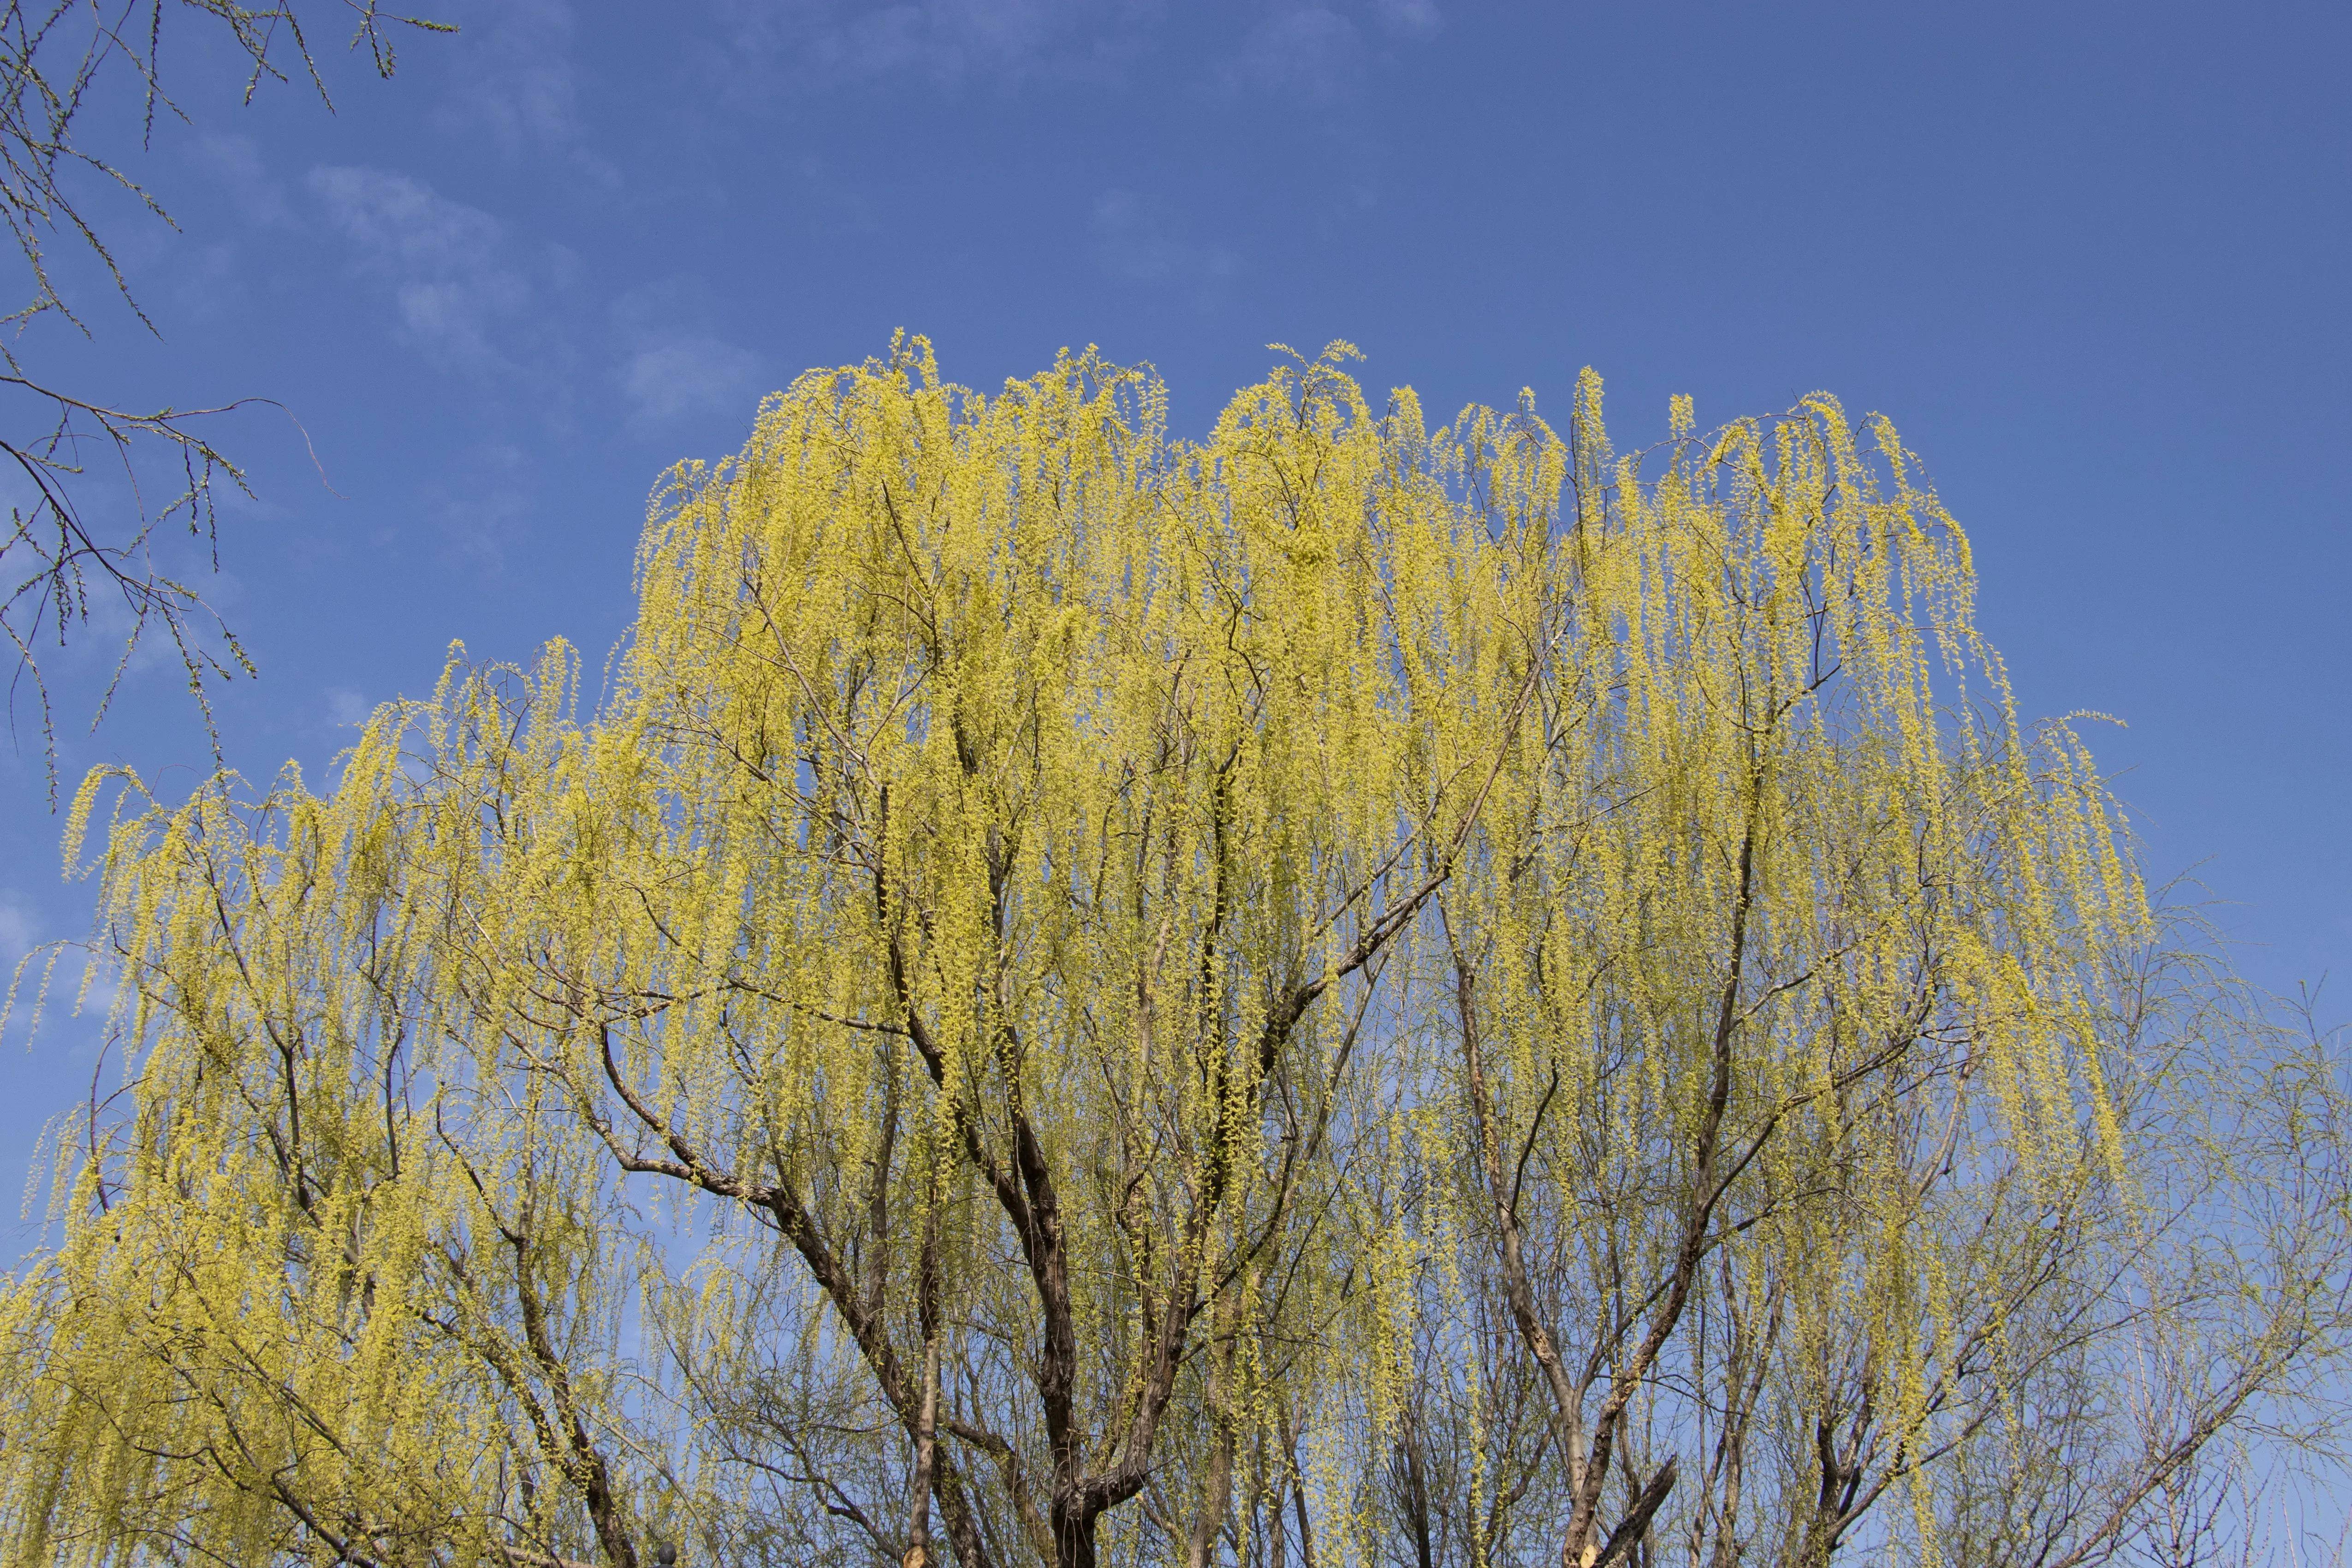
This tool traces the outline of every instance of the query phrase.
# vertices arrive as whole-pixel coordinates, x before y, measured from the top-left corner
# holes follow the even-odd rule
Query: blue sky
[[[110,143],[177,217],[178,232],[100,197],[157,340],[80,276],[94,340],[31,339],[51,375],[126,401],[277,397],[309,435],[265,410],[222,429],[260,495],[225,512],[216,594],[263,669],[219,696],[225,747],[248,774],[298,758],[316,782],[371,704],[429,688],[454,637],[482,658],[520,658],[558,634],[598,658],[624,628],[644,497],[667,463],[732,449],[762,394],[805,367],[863,360],[901,326],[931,335],[952,379],[988,387],[1085,342],[1162,371],[1185,432],[1268,367],[1267,342],[1357,342],[1374,388],[1411,383],[1436,411],[1517,394],[1562,409],[1580,365],[1602,372],[1621,440],[1662,435],[1669,394],[1694,394],[1702,423],[1780,408],[1815,387],[1894,416],[1975,542],[1982,616],[2034,714],[2097,709],[2129,723],[2091,736],[2134,811],[2157,877],[2199,866],[2254,979],[2284,989],[2352,960],[2352,746],[2343,607],[2352,574],[2352,12],[2341,6],[1483,5],[1463,0],[1175,5],[1136,0],[917,0],[910,4],[417,0],[463,34],[407,41],[392,83],[338,56],[328,69],[337,112],[284,89],[239,107],[234,62],[190,31],[165,45],[186,122]],[[86,928],[89,887],[61,881],[35,736],[21,714],[14,758],[0,757],[0,952]],[[168,659],[142,658],[106,727],[63,745],[65,774],[119,760],[183,786],[209,757]],[[31,1134],[89,1081],[91,1030],[61,1024],[0,1054],[0,1179],[22,1171]],[[109,652],[102,628],[58,662],[70,719]]]

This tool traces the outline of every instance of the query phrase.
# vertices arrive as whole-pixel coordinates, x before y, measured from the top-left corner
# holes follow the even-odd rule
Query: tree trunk
[[[1192,1528],[1185,1558],[1186,1568],[1205,1568],[1225,1518],[1229,1499],[1235,1439],[1229,1406],[1228,1388],[1240,1314],[1239,1297],[1229,1295],[1228,1304],[1217,1313],[1214,1328],[1222,1342],[1213,1355],[1206,1400],[1216,1428],[1208,1471]]]

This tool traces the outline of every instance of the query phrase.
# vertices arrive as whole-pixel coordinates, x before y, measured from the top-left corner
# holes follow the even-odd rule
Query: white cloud
[[[468,46],[456,54],[451,81],[433,116],[442,129],[462,133],[484,132],[509,161],[529,153],[560,155],[607,185],[619,182],[616,169],[586,150],[584,126],[579,106],[581,81],[573,48],[579,23],[570,0],[502,0],[482,21],[467,25]]]
[[[1134,282],[1191,287],[1202,305],[1213,301],[1220,285],[1241,271],[1240,257],[1225,247],[1193,242],[1163,203],[1119,188],[1105,192],[1095,203],[1090,224],[1097,261],[1110,274]]]
[[[243,304],[249,296],[246,268],[238,247],[226,241],[197,246],[173,279],[173,292],[179,309],[193,321],[213,321]]]
[[[622,372],[622,384],[632,404],[632,421],[643,428],[661,425],[695,413],[750,412],[758,395],[760,362],[757,356],[738,346],[703,336],[688,336],[637,350],[627,357]]]
[[[527,531],[540,488],[530,456],[521,447],[509,443],[489,442],[474,447],[425,490],[426,507],[455,553],[494,572],[503,566],[509,546],[519,542]]]
[[[818,80],[860,79],[906,72],[946,82],[971,79],[1012,81],[1033,76],[1115,79],[1144,47],[1146,27],[1162,9],[1157,0],[908,0],[880,5],[845,0],[718,0],[731,47],[717,64],[723,72],[751,71]]]
[[[580,137],[577,73],[571,55],[576,23],[572,7],[562,0],[506,0],[476,33],[457,57],[452,82],[436,116],[454,127],[487,129],[510,156],[528,148],[542,151],[565,146]]]
[[[1360,31],[1353,21],[1327,6],[1314,5],[1283,10],[1261,22],[1244,37],[1238,55],[1225,67],[1226,84],[1324,102],[1355,87],[1365,68],[1367,49]]]
[[[1033,79],[1119,81],[1153,46],[1156,27],[1170,7],[1162,0],[712,0],[725,44],[705,51],[704,68],[715,91],[734,100],[755,102],[784,87],[811,88],[919,76],[940,85],[1015,85]],[[1375,57],[1366,27],[1402,40],[1427,37],[1444,25],[1438,0],[1278,0],[1260,16],[1212,79],[1227,88],[1273,91],[1319,102],[1353,89]]]
[[[113,1001],[113,981],[104,971],[88,974],[91,956],[62,945],[32,900],[16,888],[0,889],[0,1001],[14,988],[14,1003],[4,1018],[19,1039],[29,1044],[37,1020],[48,1022],[53,1043],[58,1034],[53,1026],[78,1012],[103,1016]],[[86,977],[90,982],[88,997],[79,995]]]
[[[259,227],[291,227],[297,225],[282,184],[268,173],[253,138],[241,135],[205,134],[196,144],[196,156],[226,191],[233,204],[248,223]]]
[[[493,341],[501,324],[523,313],[532,301],[531,284],[509,259],[501,225],[486,212],[437,195],[428,185],[406,176],[367,168],[322,166],[310,172],[309,186],[322,200],[333,223],[356,247],[363,271],[390,284],[408,336],[427,357],[445,366],[481,373],[513,370],[512,361]]]
[[[1442,18],[1434,0],[1375,0],[1374,12],[1383,26],[1393,32],[1409,35],[1432,33],[1442,26]]]
[[[650,435],[682,419],[699,415],[734,415],[748,420],[763,391],[764,362],[754,353],[710,330],[716,309],[705,282],[690,275],[681,275],[635,288],[614,300],[610,312],[622,353],[614,377],[629,405],[629,422],[640,434]]]
[[[16,889],[0,889],[0,989],[5,989],[5,978],[40,942],[39,924],[28,904]]]
[[[375,708],[358,691],[350,688],[335,687],[326,689],[325,696],[330,723],[336,728],[353,728],[364,723]]]

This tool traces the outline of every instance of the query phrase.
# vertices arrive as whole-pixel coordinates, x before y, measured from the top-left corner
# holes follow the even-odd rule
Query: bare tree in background
[[[248,5],[235,0],[0,0],[0,213],[28,271],[29,298],[0,321],[0,378],[32,411],[0,427],[0,458],[30,485],[26,500],[10,506],[0,550],[0,633],[17,654],[9,707],[27,682],[39,716],[55,800],[55,714],[36,650],[62,644],[111,595],[128,614],[130,631],[91,720],[101,718],[132,650],[154,629],[170,638],[209,729],[208,681],[254,668],[236,637],[194,586],[164,572],[153,551],[159,526],[183,526],[216,558],[216,487],[224,481],[249,494],[244,472],[215,442],[212,420],[257,398],[193,407],[124,408],[58,386],[19,353],[26,327],[52,314],[89,333],[52,272],[56,247],[86,249],[100,264],[122,300],[151,332],[158,330],[134,298],[115,253],[85,205],[89,179],[118,185],[166,224],[170,215],[123,167],[77,139],[78,123],[95,97],[125,89],[138,94],[142,146],[149,143],[159,114],[184,117],[164,87],[161,55],[167,17],[193,12],[195,25],[226,31],[250,65],[243,89],[247,102],[265,81],[303,79],[332,108],[306,24],[328,8],[325,2]],[[383,12],[375,0],[341,0],[355,23],[350,47],[366,51],[379,77],[394,74],[393,28],[453,31],[446,25]],[[132,494],[127,510],[94,506],[86,493],[92,459],[120,465]]]

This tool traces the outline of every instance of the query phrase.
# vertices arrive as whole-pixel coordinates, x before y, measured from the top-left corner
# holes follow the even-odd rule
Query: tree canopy
[[[1334,349],[1237,394],[1203,441],[1171,437],[1160,384],[1087,352],[990,397],[944,383],[921,339],[877,362],[802,376],[727,462],[681,465],[657,491],[637,561],[639,616],[593,699],[566,646],[525,669],[453,663],[434,696],[380,710],[321,795],[289,771],[258,792],[227,775],[175,801],[125,775],[94,775],[77,801],[68,855],[94,832],[126,1085],[58,1139],[56,1237],[0,1297],[0,1537],[7,1562],[646,1563],[657,1540],[689,1562],[1045,1563],[2075,1563],[2216,1528],[2213,1458],[2244,1432],[2315,1441],[2351,1281],[2340,1087],[2329,1052],[2273,1030],[2150,903],[2119,812],[2071,727],[2025,724],[1973,617],[1969,547],[1890,426],[1822,396],[1702,434],[1684,399],[1657,447],[1613,449],[1590,372],[1559,427],[1522,399],[1433,427],[1409,390],[1372,407]]]

